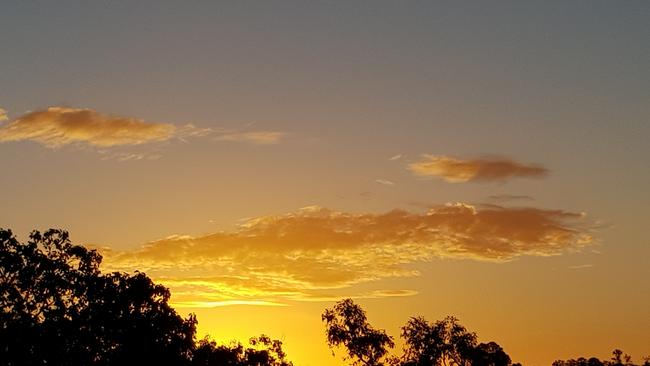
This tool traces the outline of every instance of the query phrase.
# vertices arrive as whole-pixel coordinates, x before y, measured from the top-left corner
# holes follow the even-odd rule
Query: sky
[[[102,251],[104,270],[143,271],[172,290],[172,302],[180,314],[197,313],[199,337],[208,334],[221,341],[246,338],[264,333],[284,341],[289,358],[297,365],[327,366],[344,364],[328,350],[320,314],[338,300],[349,296],[364,307],[372,324],[397,337],[410,316],[423,316],[431,321],[454,315],[482,341],[497,341],[515,361],[534,366],[577,356],[608,358],[612,349],[621,348],[639,363],[650,345],[650,243],[647,235],[650,179],[650,3],[645,1],[347,2],[321,1],[132,2],[6,2],[0,12],[0,227],[12,229],[23,240],[32,229],[62,228],[70,231],[73,241]]]

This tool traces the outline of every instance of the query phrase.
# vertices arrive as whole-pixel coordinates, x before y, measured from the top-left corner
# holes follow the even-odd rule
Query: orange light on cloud
[[[581,214],[562,211],[531,208],[510,208],[492,205],[476,206],[460,203],[433,206],[425,214],[396,210],[381,214],[354,214],[334,211],[318,207],[310,207],[288,214],[251,219],[235,231],[214,233],[197,237],[176,235],[151,242],[137,250],[119,252],[105,251],[106,269],[130,271],[140,269],[171,287],[177,301],[189,304],[227,304],[234,301],[266,301],[270,299],[307,301],[335,297],[336,290],[388,278],[417,276],[418,272],[408,268],[408,264],[442,258],[469,259],[496,262],[509,261],[521,256],[545,256],[558,255],[568,250],[577,250],[592,243],[592,238]],[[413,292],[398,289],[380,291],[358,296],[373,297],[410,296]]]
[[[474,181],[504,181],[513,178],[520,177],[537,178],[547,176],[548,170],[541,166],[533,164],[523,164],[508,159],[500,158],[489,158],[464,160],[442,155],[423,155],[422,160],[409,164],[408,169],[415,174],[421,176],[438,176],[451,183],[458,183]]]

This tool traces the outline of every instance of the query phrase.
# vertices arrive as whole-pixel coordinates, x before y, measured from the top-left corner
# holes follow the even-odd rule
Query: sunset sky
[[[143,271],[172,290],[172,303],[180,314],[197,313],[200,337],[209,334],[222,342],[264,334],[284,341],[289,358],[298,366],[331,366],[344,364],[328,350],[320,314],[337,300],[349,296],[365,308],[372,324],[397,337],[410,316],[421,315],[432,321],[453,314],[482,341],[497,341],[514,360],[528,366],[550,365],[553,360],[582,356],[608,358],[612,349],[621,348],[638,362],[650,352],[650,49],[650,1],[433,2],[372,1],[86,2],[6,1],[0,7],[0,227],[11,229],[23,240],[32,229],[64,228],[75,242],[101,250],[104,270]]]

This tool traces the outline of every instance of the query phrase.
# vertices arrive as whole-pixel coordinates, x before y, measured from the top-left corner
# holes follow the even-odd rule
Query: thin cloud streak
[[[395,186],[395,183],[392,181],[384,179],[376,179],[375,182],[382,185],[389,186]]]
[[[212,308],[228,306],[244,305],[251,306],[271,306],[278,307],[287,306],[287,304],[277,302],[256,300],[236,300],[214,301],[174,301],[170,301],[172,306],[180,308]]]
[[[562,211],[531,208],[510,208],[493,205],[476,206],[460,203],[434,206],[424,213],[395,210],[382,214],[356,214],[334,211],[318,207],[310,207],[284,215],[258,217],[247,221],[236,230],[199,236],[173,236],[150,242],[138,250],[119,252],[104,250],[106,270],[132,271],[140,269],[172,288],[176,296],[187,297],[183,301],[268,300],[298,300],[309,301],[325,290],[354,289],[355,285],[390,278],[419,276],[410,264],[432,261],[437,258],[466,259],[495,262],[507,262],[522,256],[551,256],[578,250],[591,244],[593,240],[583,214]],[[400,294],[386,292],[374,296],[396,296]]]
[[[408,165],[408,169],[414,174],[420,176],[435,176],[443,178],[447,182],[453,183],[476,182],[505,181],[516,177],[537,178],[543,177],[548,174],[548,170],[540,165],[532,164],[523,164],[504,158],[493,158],[471,159],[465,160],[443,155],[423,155],[421,160]]]
[[[583,264],[581,265],[576,265],[570,266],[567,268],[575,270],[591,268],[594,267],[594,264]]]
[[[268,145],[275,144],[279,143],[282,138],[286,135],[286,133],[269,131],[258,131],[254,132],[237,132],[223,133],[213,138],[216,141],[223,141],[244,142],[248,142],[261,145]]]

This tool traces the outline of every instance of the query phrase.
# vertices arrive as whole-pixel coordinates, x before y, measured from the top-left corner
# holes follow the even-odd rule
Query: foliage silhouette
[[[552,366],[638,366],[632,361],[632,357],[619,349],[612,350],[612,357],[608,360],[601,360],[595,357],[592,357],[588,359],[584,357],[580,357],[576,359],[562,360],[557,360],[552,363]],[[650,356],[648,356],[643,358],[644,362],[641,366],[650,366]]]
[[[505,352],[501,346],[494,342],[490,342],[488,343],[482,343],[475,347],[472,356],[472,360],[471,364],[475,366],[506,366],[511,364],[511,359]]]
[[[376,330],[368,323],[364,310],[350,299],[339,301],[332,309],[326,309],[322,315],[322,319],[326,324],[326,332],[328,345],[331,347],[337,347],[341,346],[345,348],[349,357],[355,365],[375,366],[383,364],[382,360],[387,353],[389,348],[393,348],[394,344],[392,337],[388,336],[383,330]]]
[[[37,231],[32,232],[27,243],[20,243],[9,230],[0,229],[0,365],[13,366],[31,365],[94,366],[133,365],[206,366],[221,365],[244,366],[293,366],[286,359],[281,342],[264,335],[250,339],[250,347],[244,348],[240,343],[231,347],[219,346],[206,339],[195,344],[197,319],[191,314],[184,320],[169,304],[170,293],[167,288],[155,284],[143,273],[137,272],[132,275],[117,272],[102,274],[99,269],[102,258],[97,252],[71,243],[67,232],[51,229],[42,234]]]
[[[410,319],[402,329],[402,336],[405,340],[405,348],[404,359],[406,364],[419,366],[428,365],[446,365],[453,364],[463,366],[471,364],[475,354],[481,354],[476,348],[476,335],[467,331],[465,327],[459,324],[457,319],[453,317],[448,317],[443,320],[431,323],[420,317]]]
[[[189,365],[194,342],[196,319],[192,314],[184,320],[168,304],[170,293],[165,287],[154,284],[143,272],[132,275],[120,273],[100,274],[101,257],[97,252],[71,243],[66,231],[49,230],[42,234],[34,230],[26,244],[19,243],[9,230],[0,230],[0,344],[0,357],[5,365],[29,365],[42,364],[65,365],[123,365],[130,364]]]
[[[331,309],[326,309],[322,317],[326,324],[326,334],[330,347],[344,346],[355,364],[375,365],[380,363],[380,358],[385,357],[385,361],[393,365],[412,366],[511,366],[511,359],[498,344],[494,342],[477,344],[477,337],[475,333],[470,332],[453,317],[448,317],[433,324],[421,317],[412,317],[402,329],[401,336],[404,340],[404,353],[401,358],[386,358],[387,346],[393,347],[393,339],[382,330],[376,330],[368,324],[363,309],[349,298],[339,302]]]
[[[245,348],[241,343],[234,343],[229,346],[223,345],[218,345],[213,341],[206,338],[200,341],[193,354],[193,365],[200,366],[220,365],[243,366],[292,366],[293,364],[286,360],[286,355],[282,348],[282,342],[278,340],[273,340],[265,335],[249,339],[249,348]]]

